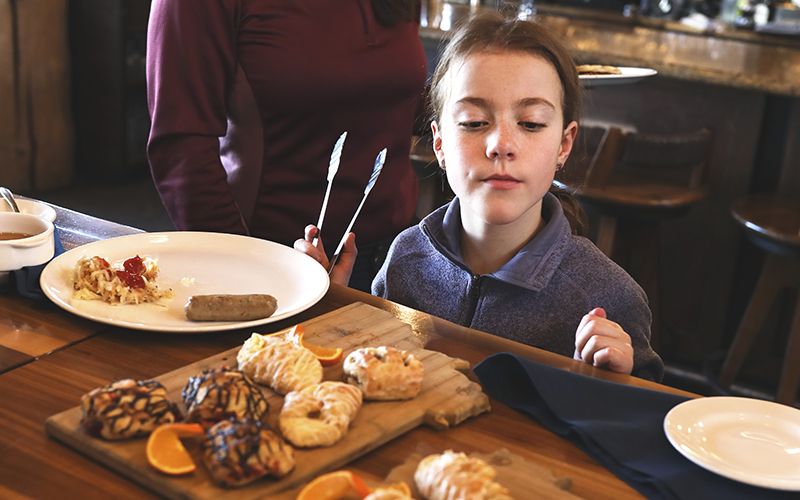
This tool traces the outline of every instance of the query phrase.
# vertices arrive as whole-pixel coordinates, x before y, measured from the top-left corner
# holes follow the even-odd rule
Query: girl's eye
[[[541,123],[531,122],[526,121],[522,121],[518,124],[524,128],[524,129],[534,131],[539,130],[545,127],[545,124]]]
[[[458,125],[463,128],[470,130],[477,129],[488,124],[488,122],[482,121],[466,121],[464,122],[460,122]]]

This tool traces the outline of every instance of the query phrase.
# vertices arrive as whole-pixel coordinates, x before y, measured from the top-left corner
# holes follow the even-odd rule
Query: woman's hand
[[[605,311],[601,308],[595,308],[584,316],[576,332],[574,358],[599,367],[606,368],[612,371],[629,374],[633,371],[633,350],[630,337],[618,324],[607,319]]]
[[[357,250],[355,242],[355,233],[349,233],[337,262],[333,270],[330,274],[330,278],[332,282],[346,286],[348,285],[357,254]],[[305,227],[305,238],[296,240],[293,245],[294,249],[312,257],[326,269],[328,268],[329,262],[325,252],[321,236],[316,247],[312,244],[313,239],[318,235],[318,228],[312,224]]]

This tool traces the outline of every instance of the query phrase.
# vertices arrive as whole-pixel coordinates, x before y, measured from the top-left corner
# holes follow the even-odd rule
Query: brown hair
[[[448,89],[444,83],[446,74],[456,64],[472,54],[480,52],[499,51],[514,51],[532,53],[550,62],[557,71],[562,87],[562,115],[564,128],[573,121],[579,122],[582,112],[582,91],[574,61],[567,46],[556,33],[535,22],[506,17],[497,11],[485,10],[473,16],[455,30],[441,56],[433,77],[430,93],[430,115],[432,119],[438,121],[443,110]],[[560,201],[574,234],[586,234],[587,219],[572,192],[552,186],[550,190]]]

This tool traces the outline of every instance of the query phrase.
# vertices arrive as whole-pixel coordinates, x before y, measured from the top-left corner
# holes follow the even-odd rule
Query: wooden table
[[[0,296],[0,359],[6,367],[0,378],[0,478],[0,499],[150,499],[158,496],[52,439],[45,434],[44,422],[50,416],[78,405],[81,395],[116,378],[151,378],[240,345],[250,334],[250,329],[210,334],[173,335],[130,330],[103,325],[78,318],[47,301],[35,302],[7,294]],[[444,431],[420,427],[392,441],[348,465],[368,477],[381,479],[411,453],[423,455],[448,449],[489,452],[503,448],[553,472],[557,477],[568,476],[574,481],[570,493],[585,499],[641,499],[639,494],[569,442],[545,430],[538,423],[492,400],[492,411]],[[333,284],[323,299],[307,311],[274,325],[274,331],[360,301],[391,312],[400,320],[409,324],[427,347],[468,361],[473,365],[495,352],[508,351],[557,367],[591,376],[678,394],[688,394],[636,378],[603,371],[565,357],[458,326],[380,298]],[[57,221],[63,235],[75,235],[80,227],[85,241],[101,238],[104,227],[107,235],[139,231],[60,209]],[[12,363],[8,355],[15,351],[19,363]],[[76,236],[66,247],[81,243]]]

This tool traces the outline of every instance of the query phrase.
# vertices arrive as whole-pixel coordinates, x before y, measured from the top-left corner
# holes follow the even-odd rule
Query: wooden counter
[[[679,80],[789,96],[800,96],[800,38],[755,33],[751,30],[731,29],[700,31],[677,22],[638,16],[627,17],[619,14],[588,9],[574,8],[536,2],[536,20],[559,33],[571,44],[576,60],[582,63],[599,63],[623,66],[655,68],[661,75]],[[419,35],[424,39],[439,41],[448,34],[439,27],[447,27],[471,13],[469,5],[449,4],[450,21],[444,24],[442,16],[430,11]]]

